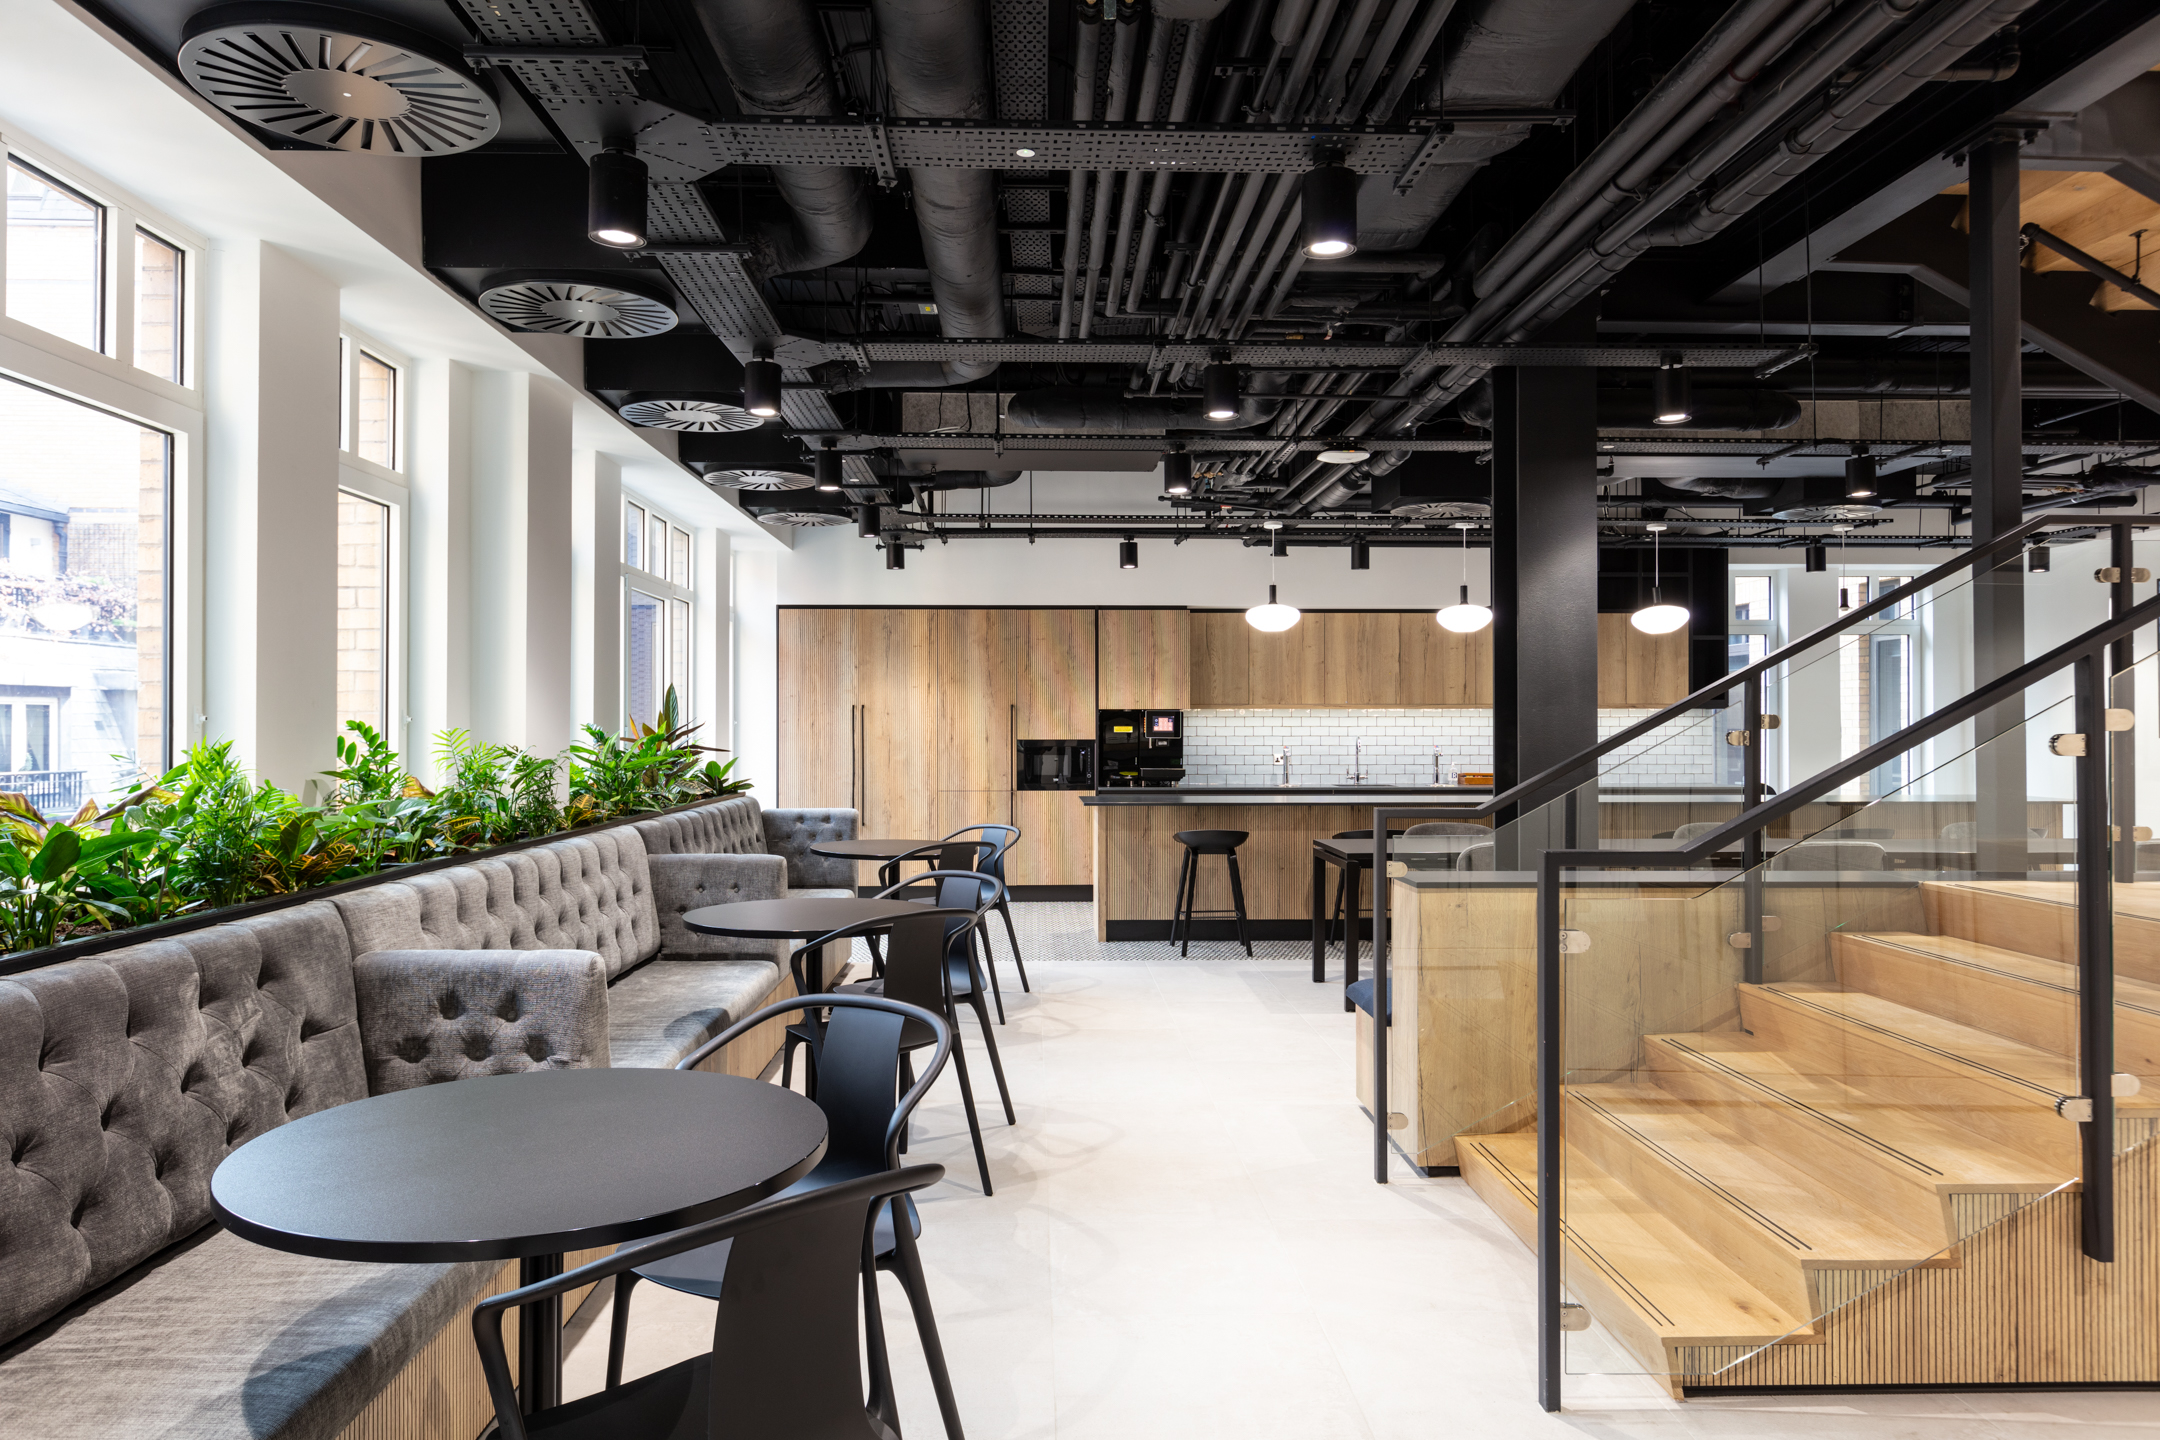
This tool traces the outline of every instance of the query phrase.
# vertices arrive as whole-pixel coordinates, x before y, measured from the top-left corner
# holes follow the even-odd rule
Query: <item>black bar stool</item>
[[[1177,898],[1174,908],[1171,943],[1180,944],[1180,925],[1184,931],[1181,955],[1189,954],[1191,923],[1195,916],[1214,917],[1229,915],[1235,916],[1237,937],[1249,956],[1254,954],[1245,927],[1247,919],[1236,848],[1249,838],[1249,832],[1226,830],[1196,830],[1176,833],[1173,838],[1185,847]],[[1196,911],[1193,907],[1197,892],[1199,856],[1221,855],[1227,858],[1234,909],[1228,911],[1218,910]]]

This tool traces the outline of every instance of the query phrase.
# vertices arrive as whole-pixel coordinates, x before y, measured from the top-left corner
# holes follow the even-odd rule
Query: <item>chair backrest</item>
[[[972,831],[980,832],[979,846],[980,852],[975,862],[963,868],[975,869],[1002,879],[1004,875],[1003,863],[1005,855],[1022,835],[1017,827],[1000,824],[980,824],[961,827],[943,838],[950,842]]]
[[[1459,870],[1494,870],[1496,866],[1496,848],[1494,842],[1485,842],[1467,847],[1458,855],[1455,868]]]
[[[1490,827],[1467,822],[1454,822],[1443,821],[1416,824],[1407,828],[1403,833],[1408,836],[1429,835],[1477,835],[1490,833]]]
[[[1671,838],[1682,841],[1689,840],[1718,828],[1726,822],[1716,821],[1701,821],[1686,823],[1675,828]]]
[[[522,1415],[504,1344],[501,1317],[515,1307],[724,1241],[732,1243],[715,1319],[706,1434],[712,1440],[759,1436],[812,1436],[825,1440],[883,1440],[887,1433],[870,1419],[863,1396],[858,1317],[865,1240],[875,1208],[894,1196],[924,1188],[943,1178],[943,1166],[931,1164],[876,1174],[780,1198],[633,1246],[558,1277],[484,1300],[473,1310],[473,1327],[502,1440],[527,1440],[530,1417]],[[646,1417],[664,1428],[665,1417]]]
[[[909,917],[893,922],[887,938],[885,965],[885,997],[945,1015],[950,1007],[945,959],[950,945],[949,917],[926,913],[923,917]]]
[[[1844,840],[1808,840],[1788,847],[1771,860],[1769,868],[1774,870],[1827,872],[1883,870],[1888,868],[1885,847],[1870,841]]]

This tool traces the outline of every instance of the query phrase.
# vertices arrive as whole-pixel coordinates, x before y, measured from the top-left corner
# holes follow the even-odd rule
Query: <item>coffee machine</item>
[[[1096,788],[1173,787],[1184,778],[1183,747],[1183,711],[1174,709],[1122,709],[1098,711]]]

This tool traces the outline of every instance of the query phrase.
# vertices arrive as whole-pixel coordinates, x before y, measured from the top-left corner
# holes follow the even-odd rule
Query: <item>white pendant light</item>
[[[1661,561],[1659,536],[1667,527],[1661,523],[1654,523],[1647,526],[1653,537],[1653,603],[1635,612],[1631,617],[1631,625],[1646,634],[1659,635],[1668,634],[1680,629],[1688,623],[1690,614],[1686,607],[1663,603],[1661,599]]]
[[[1293,627],[1302,619],[1301,613],[1296,607],[1280,603],[1277,598],[1277,585],[1271,581],[1274,574],[1274,557],[1271,550],[1270,569],[1271,577],[1267,603],[1247,609],[1245,619],[1254,629],[1269,633],[1283,632]],[[1282,527],[1279,521],[1264,522],[1264,529],[1277,533]]]
[[[1458,523],[1452,526],[1462,534],[1462,582],[1459,603],[1436,611],[1435,620],[1444,628],[1454,633],[1467,634],[1481,630],[1492,622],[1493,613],[1489,607],[1470,602],[1467,581],[1467,549],[1468,531],[1475,526],[1467,523]]]

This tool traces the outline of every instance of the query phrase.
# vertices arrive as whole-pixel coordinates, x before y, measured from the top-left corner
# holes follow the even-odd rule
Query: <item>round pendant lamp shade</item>
[[[1688,623],[1689,613],[1686,608],[1678,605],[1661,603],[1646,607],[1631,615],[1631,624],[1644,633],[1656,635],[1668,634],[1683,627]]]
[[[1286,631],[1299,623],[1302,617],[1298,608],[1277,602],[1277,586],[1270,584],[1267,603],[1247,609],[1245,619],[1254,629],[1270,633]]]
[[[1435,619],[1440,626],[1454,633],[1467,634],[1482,630],[1492,622],[1493,612],[1486,606],[1472,603],[1469,598],[1469,589],[1466,583],[1461,589],[1459,602],[1436,612]]]

